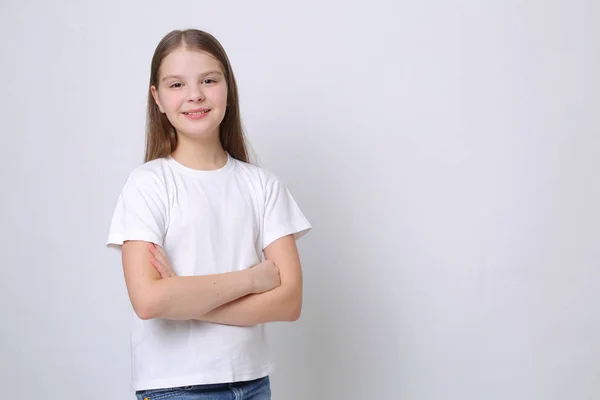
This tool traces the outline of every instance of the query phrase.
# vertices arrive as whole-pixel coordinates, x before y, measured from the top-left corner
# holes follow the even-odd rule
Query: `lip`
[[[211,109],[203,108],[199,108],[197,109],[187,110],[181,113],[188,119],[195,120],[201,119],[207,116]],[[204,112],[202,111],[206,111],[204,113],[192,115],[187,113]]]
[[[190,113],[206,111],[210,111],[210,109],[206,108],[199,108],[195,109],[192,109],[184,111],[182,112],[185,113]]]

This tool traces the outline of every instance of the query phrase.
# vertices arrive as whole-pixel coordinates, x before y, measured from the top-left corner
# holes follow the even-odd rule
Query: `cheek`
[[[177,92],[171,92],[161,98],[162,99],[162,103],[168,113],[171,112],[175,112],[179,109],[184,97]]]
[[[214,90],[213,95],[214,102],[218,104],[224,108],[227,102],[227,88],[219,87],[220,88],[215,88],[215,92]]]

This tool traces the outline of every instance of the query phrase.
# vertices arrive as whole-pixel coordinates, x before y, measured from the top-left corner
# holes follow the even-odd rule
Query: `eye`
[[[207,84],[216,83],[216,80],[211,78],[208,78],[203,80],[203,83]]]
[[[182,84],[177,82],[178,83],[174,83],[169,86],[171,88],[179,88],[183,85]]]

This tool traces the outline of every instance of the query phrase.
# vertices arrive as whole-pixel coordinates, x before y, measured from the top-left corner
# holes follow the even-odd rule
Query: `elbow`
[[[301,316],[302,308],[302,300],[301,298],[297,298],[292,300],[289,305],[287,310],[286,321],[291,322],[295,322],[299,320]]]
[[[299,320],[301,316],[301,308],[295,308],[289,313],[288,318],[287,320],[290,322],[295,322]]]
[[[134,311],[138,317],[142,320],[148,320],[160,317],[161,315],[161,311],[158,306],[161,302],[157,297],[158,291],[147,290],[142,292],[138,294],[137,298],[132,298],[132,304]]]
[[[133,307],[136,314],[139,319],[143,320],[149,320],[157,317],[157,314],[155,308],[148,302],[142,302],[141,304],[139,303]]]

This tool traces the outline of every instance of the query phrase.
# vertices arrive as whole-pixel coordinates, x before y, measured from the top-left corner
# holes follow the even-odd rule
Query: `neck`
[[[178,145],[171,155],[179,163],[187,167],[198,170],[214,170],[222,168],[227,163],[227,155],[221,144],[218,135],[214,138],[201,141],[197,140],[191,141],[184,135],[178,135]]]

